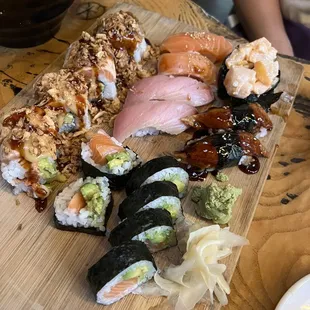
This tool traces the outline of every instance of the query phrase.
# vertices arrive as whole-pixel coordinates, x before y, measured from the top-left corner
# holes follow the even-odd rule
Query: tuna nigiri
[[[232,44],[222,36],[204,32],[188,32],[186,33],[181,33],[172,35],[165,39],[161,45],[160,49],[162,53],[163,52],[177,53],[178,52],[197,52],[203,55],[208,57],[212,62],[222,61],[225,57],[231,53],[232,49]]]
[[[195,114],[196,110],[194,107],[183,102],[167,101],[149,101],[146,103],[141,102],[141,103],[131,106],[125,107],[118,115],[115,120],[113,134],[116,139],[121,142],[130,136],[143,136],[149,134],[158,134],[160,131],[171,134],[176,135],[184,131],[188,126],[181,122],[181,118]]]
[[[211,84],[216,83],[217,70],[215,66],[208,58],[203,56],[198,53],[190,52],[181,52],[179,53],[167,53],[160,56],[158,64],[158,70],[159,74],[171,75],[184,76],[190,76],[201,80],[206,83]]]
[[[195,107],[205,105],[213,101],[214,97],[213,93],[208,85],[188,77],[170,77],[163,75],[158,75],[143,79],[134,84],[132,88],[128,92],[125,103],[125,107],[134,105],[141,102],[154,101],[175,101],[187,103]]]

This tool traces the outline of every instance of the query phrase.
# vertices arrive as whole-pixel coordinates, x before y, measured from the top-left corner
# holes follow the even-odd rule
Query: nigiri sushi
[[[276,49],[272,47],[270,42],[265,37],[252,42],[238,46],[226,59],[220,69],[218,81],[218,94],[221,99],[231,99],[234,103],[251,102],[259,102],[269,99],[261,96],[268,94],[273,98],[273,92],[280,80],[279,62],[276,60],[277,54]]]
[[[81,154],[82,158],[82,167],[85,175],[94,177],[99,176],[104,176],[108,178],[110,182],[110,187],[113,189],[120,189],[125,186],[133,171],[141,162],[140,158],[130,149],[121,145],[116,139],[109,136],[104,130],[100,129],[96,134],[95,132],[87,143],[82,143],[82,150]]]
[[[146,78],[140,80],[133,85],[128,92],[124,106],[127,107],[141,102],[154,101],[174,101],[187,103],[195,107],[205,105],[213,101],[214,97],[213,93],[208,85],[188,77],[170,77],[163,75],[158,75]]]
[[[244,104],[236,106],[213,107],[207,110],[206,112],[190,116],[186,118],[182,119],[184,123],[196,129],[225,130],[244,130],[253,133],[259,133],[260,137],[267,134],[267,130],[272,130],[273,125],[266,111],[257,103],[253,103],[249,104]]]
[[[117,93],[116,86],[116,72],[112,47],[110,43],[104,35],[98,34],[94,37],[86,32],[83,32],[81,38],[77,41],[71,44],[66,55],[64,64],[64,68],[77,70],[87,78],[88,83],[89,101],[96,101],[103,98],[108,99],[114,99]]]
[[[217,70],[215,66],[207,57],[203,56],[198,53],[190,52],[180,52],[178,53],[167,53],[160,56],[158,63],[158,70],[159,74],[171,75],[182,76],[189,76],[200,80],[208,84],[214,84],[216,81]]]
[[[196,113],[196,109],[192,106],[184,102],[171,101],[153,101],[141,102],[138,104],[130,106],[125,106],[121,112],[117,116],[114,123],[113,137],[122,142],[127,138],[131,136],[144,136],[148,134],[155,135],[161,132],[167,133],[173,135],[179,134],[189,127],[180,120],[183,118],[192,115]]]
[[[183,151],[179,152],[175,155],[194,167],[211,170],[233,166],[238,164],[243,156],[259,156],[268,157],[268,153],[259,140],[250,133],[242,131],[232,132],[221,134],[216,134],[211,136],[207,136],[188,141]]]
[[[125,51],[138,63],[143,59],[148,50],[148,46],[145,40],[144,33],[138,21],[131,12],[119,11],[101,19],[98,23],[97,34],[105,34],[115,50],[115,54],[119,54]]]
[[[213,62],[222,61],[225,57],[231,53],[232,49],[232,44],[222,36],[219,36],[211,33],[201,32],[188,32],[182,33],[174,34],[165,39],[162,43],[160,47],[161,52],[168,52],[172,53],[185,52],[197,52],[202,55],[206,56]]]

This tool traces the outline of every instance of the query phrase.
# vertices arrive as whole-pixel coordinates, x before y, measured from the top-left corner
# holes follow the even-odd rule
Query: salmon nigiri
[[[103,165],[107,163],[107,161],[106,156],[111,154],[120,152],[124,151],[124,148],[120,145],[116,143],[113,139],[102,130],[100,130],[99,132],[92,137],[89,143],[89,146],[92,152],[92,158],[95,163],[99,165]]]
[[[217,70],[216,66],[206,57],[194,52],[181,52],[179,53],[167,53],[160,56],[158,64],[158,68],[159,74],[171,75],[184,76],[188,76],[192,77],[197,78],[202,81],[209,84],[213,84],[216,82]]]
[[[201,32],[188,32],[182,33],[174,34],[165,39],[162,43],[160,47],[161,52],[168,52],[172,53],[183,52],[197,52],[209,58],[213,62],[221,61],[228,55],[232,52],[232,44],[222,36],[219,36],[211,33]]]

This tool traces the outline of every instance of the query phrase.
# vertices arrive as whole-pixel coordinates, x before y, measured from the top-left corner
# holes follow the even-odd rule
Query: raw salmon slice
[[[131,288],[135,287],[138,283],[138,277],[136,277],[131,279],[125,280],[116,284],[116,285],[111,288],[110,292],[108,292],[104,293],[104,297],[107,298],[116,298],[122,296],[122,293]]]
[[[81,193],[82,192],[78,192],[76,193],[75,193],[68,205],[68,209],[75,210],[77,213],[86,206],[86,203],[84,198]]]
[[[201,32],[186,32],[172,35],[165,39],[162,44],[160,48],[161,52],[168,52],[172,53],[183,52],[197,52],[209,58],[213,62],[221,61],[228,55],[232,52],[232,44],[222,36],[219,36],[211,33]]]
[[[92,158],[96,164],[103,165],[107,163],[106,157],[107,155],[123,151],[124,150],[122,146],[117,145],[111,138],[111,137],[105,134],[101,133],[96,133],[91,139],[89,143],[89,146],[92,152]]]
[[[159,74],[171,75],[184,76],[188,76],[192,77],[197,78],[202,81],[209,84],[213,84],[216,82],[217,70],[216,66],[206,57],[194,52],[181,52],[179,53],[167,53],[160,56],[158,64],[158,68]]]

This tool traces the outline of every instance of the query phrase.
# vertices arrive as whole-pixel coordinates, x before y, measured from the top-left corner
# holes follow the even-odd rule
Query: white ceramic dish
[[[278,304],[275,310],[310,310],[310,274],[296,282],[288,291],[287,291]]]

